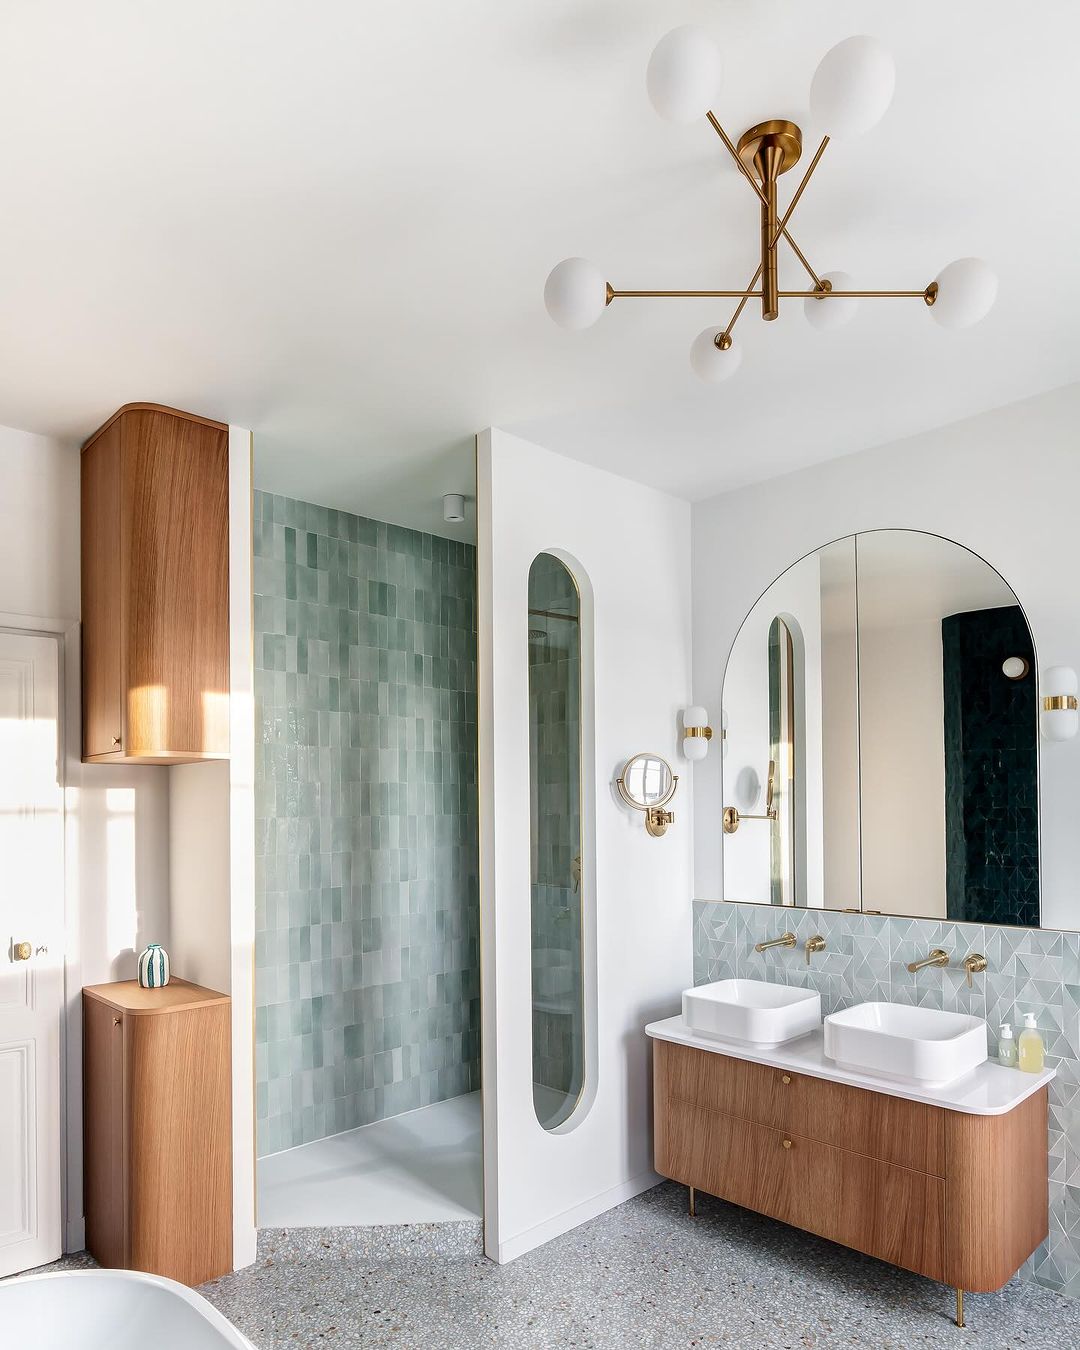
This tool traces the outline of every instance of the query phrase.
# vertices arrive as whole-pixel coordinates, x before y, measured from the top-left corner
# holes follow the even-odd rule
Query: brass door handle
[[[792,1080],[789,1074],[782,1074],[782,1083],[786,1085],[790,1084]]]
[[[113,736],[112,739],[112,743],[114,747],[120,747],[122,742],[120,736]]]
[[[117,1027],[121,1025],[122,1021],[121,1017],[115,1015],[112,1020],[113,1027]]]
[[[782,1145],[784,1149],[791,1149],[793,1145],[792,1140],[788,1138],[782,1138]]]
[[[30,942],[24,941],[17,943],[13,943],[12,951],[14,960],[19,961],[26,961],[32,958],[32,947]]]

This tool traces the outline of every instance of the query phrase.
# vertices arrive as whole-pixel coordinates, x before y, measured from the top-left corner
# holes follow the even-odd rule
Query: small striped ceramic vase
[[[161,988],[170,982],[170,964],[168,954],[160,944],[150,943],[139,957],[138,970],[139,984],[144,988]]]

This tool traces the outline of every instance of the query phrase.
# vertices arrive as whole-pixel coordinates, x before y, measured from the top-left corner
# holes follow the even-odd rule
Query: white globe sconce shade
[[[715,102],[721,81],[721,61],[717,47],[705,32],[693,25],[686,25],[673,30],[660,40],[650,57],[646,74],[646,85],[649,98],[656,112],[667,121],[678,124],[689,124],[706,114]]]
[[[809,297],[804,300],[804,313],[811,326],[820,331],[832,331],[845,326],[855,317],[859,307],[858,299],[818,297]],[[855,289],[852,277],[843,271],[823,273],[821,279],[830,283],[832,290],[839,291]]]
[[[683,753],[688,760],[699,761],[706,757],[713,732],[708,723],[708,715],[705,707],[695,705],[684,708],[682,716],[684,730],[683,735]]]
[[[997,275],[988,264],[979,258],[970,257],[955,260],[943,268],[934,283],[937,289],[930,310],[932,317],[943,328],[953,330],[969,327],[979,322],[988,314],[996,299],[998,288]]]
[[[704,330],[694,339],[690,349],[690,365],[696,376],[705,383],[712,384],[723,382],[736,373],[742,360],[742,349],[729,339],[729,345],[724,348],[716,346],[716,340],[725,330],[721,328],[711,327]]]
[[[810,107],[815,122],[832,138],[843,139],[864,134],[878,123],[891,103],[895,87],[895,65],[891,54],[877,39],[867,36],[853,36],[832,47],[821,60],[813,77],[810,92]]]
[[[1078,679],[1075,671],[1069,667],[1057,666],[1047,668],[1043,673],[1040,713],[1040,725],[1044,738],[1051,741],[1062,741],[1074,738],[1080,728],[1080,711],[1078,707]]]
[[[590,327],[601,317],[608,302],[609,295],[607,283],[603,275],[595,265],[583,258],[568,258],[556,265],[548,276],[544,290],[544,301],[549,315],[556,324],[566,329],[578,330]]]

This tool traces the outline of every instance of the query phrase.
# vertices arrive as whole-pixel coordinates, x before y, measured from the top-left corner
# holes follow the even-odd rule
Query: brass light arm
[[[933,304],[937,294],[937,285],[933,283],[921,290],[834,290],[826,284],[822,289],[814,291],[779,291],[780,298],[817,298],[821,299],[834,298],[920,298],[928,305]]]
[[[791,200],[785,213],[780,221],[772,240],[773,247],[784,233],[788,221],[793,213],[810,178],[814,172],[831,138],[825,135]]]
[[[760,298],[762,292],[750,290],[626,290],[614,289],[609,284],[607,292],[607,303],[620,298],[737,298],[744,301],[751,298]]]
[[[754,178],[740,157],[736,148],[713,113],[708,111],[706,116],[736,164],[741,174],[755,192],[763,206],[768,208],[770,203],[767,194]],[[778,225],[773,238],[774,243],[780,236],[784,237],[811,278],[818,291],[822,290],[821,281],[787,230],[785,222]],[[824,150],[822,146],[816,156],[811,171]]]
[[[715,340],[719,348],[724,350],[730,347],[731,343],[730,335],[745,306],[748,299],[753,297],[753,289],[762,274],[762,266],[760,262],[749,284],[748,291],[740,300],[729,322],[723,331]]]

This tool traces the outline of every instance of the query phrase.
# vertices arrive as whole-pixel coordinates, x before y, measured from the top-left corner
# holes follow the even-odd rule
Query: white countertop
[[[911,1081],[900,1081],[841,1067],[824,1055],[824,1032],[820,1029],[780,1046],[752,1046],[703,1035],[687,1028],[681,1015],[649,1024],[645,1029],[649,1037],[852,1086],[977,1116],[1006,1114],[1056,1077],[1056,1070],[1048,1067],[1036,1075],[988,1061],[945,1087],[928,1088]]]

